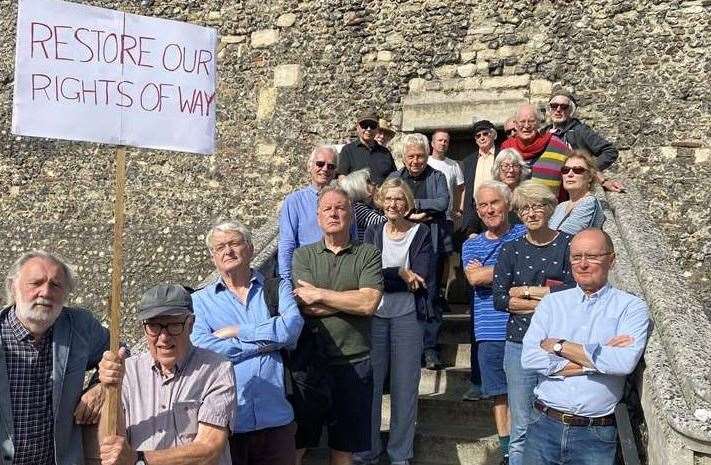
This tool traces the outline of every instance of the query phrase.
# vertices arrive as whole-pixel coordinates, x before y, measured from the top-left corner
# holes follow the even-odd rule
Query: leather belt
[[[563,424],[571,426],[611,426],[616,424],[614,413],[601,417],[588,417],[576,415],[560,411],[547,406],[539,401],[537,400],[533,402],[535,408],[549,417]]]

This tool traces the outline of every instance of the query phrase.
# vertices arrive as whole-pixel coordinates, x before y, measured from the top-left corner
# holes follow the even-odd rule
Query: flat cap
[[[150,289],[143,294],[139,307],[139,311],[136,316],[137,319],[142,321],[161,316],[186,315],[193,313],[193,309],[192,300],[189,292],[182,285],[166,284],[161,284]]]
[[[566,89],[561,87],[557,87],[559,88],[554,88],[549,98],[549,102],[555,98],[557,96],[562,96],[566,97],[573,103],[577,105],[577,103],[574,94]]]
[[[357,122],[359,123],[363,121],[372,121],[376,123],[377,125],[379,122],[379,117],[376,111],[372,109],[367,109],[359,115]]]
[[[495,129],[494,124],[487,120],[479,120],[474,123],[473,127],[473,131],[475,135],[480,131],[489,130]]]

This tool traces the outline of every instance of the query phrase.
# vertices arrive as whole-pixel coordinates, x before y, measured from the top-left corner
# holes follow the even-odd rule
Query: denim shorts
[[[505,341],[482,341],[478,343],[478,359],[482,382],[482,397],[489,397],[506,395],[507,389],[506,375],[504,369],[504,363]]]

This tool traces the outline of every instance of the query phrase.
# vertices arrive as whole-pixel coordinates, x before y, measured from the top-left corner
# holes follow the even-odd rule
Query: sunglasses
[[[572,171],[574,174],[579,175],[583,174],[588,171],[588,169],[583,167],[576,166],[576,167],[563,166],[560,170],[561,174],[565,175]]]
[[[570,105],[569,104],[561,103],[549,103],[549,108],[553,111],[559,110],[563,111],[567,111],[570,107]]]
[[[374,130],[378,128],[379,127],[377,122],[368,120],[364,120],[366,121],[359,122],[359,126],[364,130]]]
[[[336,165],[332,163],[328,163],[324,161],[316,161],[315,160],[314,165],[319,168],[324,168],[324,166],[329,170],[334,170],[336,169]]]
[[[475,137],[477,139],[485,137],[489,137],[491,136],[491,132],[489,131],[483,131],[476,134]]]

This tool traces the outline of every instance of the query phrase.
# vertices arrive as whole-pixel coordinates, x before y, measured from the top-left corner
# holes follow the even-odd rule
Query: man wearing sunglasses
[[[601,173],[614,163],[619,154],[614,145],[600,135],[587,125],[575,117],[577,105],[574,95],[563,88],[554,90],[550,98],[547,109],[547,114],[552,123],[543,130],[553,134],[564,141],[574,150],[581,149],[586,151],[595,157],[598,169]],[[608,179],[600,173],[598,180],[604,189],[619,193],[624,190],[623,185],[617,180]]]
[[[380,186],[384,181],[396,168],[391,152],[375,140],[379,126],[379,117],[374,111],[370,110],[364,113],[358,118],[356,126],[358,139],[344,146],[339,154],[337,172],[339,178],[361,169],[370,168],[371,180],[376,186]]]
[[[235,382],[231,363],[216,352],[192,346],[190,336],[194,321],[192,300],[188,291],[180,285],[159,285],[149,290],[143,295],[136,318],[141,321],[149,351],[123,360],[126,354],[123,348],[116,354],[106,351],[99,365],[99,378],[103,386],[119,386],[121,391],[118,435],[103,438],[100,449],[102,465],[142,465],[214,463],[220,465],[231,465],[228,440],[235,396]],[[108,418],[101,416],[102,432]]]

